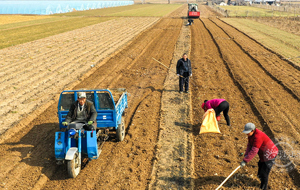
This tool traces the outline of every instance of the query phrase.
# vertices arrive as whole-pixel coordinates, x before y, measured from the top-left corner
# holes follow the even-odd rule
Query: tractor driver
[[[90,101],[86,99],[86,93],[84,92],[78,92],[78,98],[71,106],[67,115],[65,122],[62,122],[63,125],[66,126],[70,123],[87,123],[88,125],[84,127],[84,129],[89,130],[95,130],[97,125],[96,123],[97,113],[97,112],[93,103],[93,102]]]

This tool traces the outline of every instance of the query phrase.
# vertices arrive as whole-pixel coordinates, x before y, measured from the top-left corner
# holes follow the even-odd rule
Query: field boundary
[[[219,18],[218,18],[220,21],[235,29],[243,34],[263,47],[265,49],[276,55],[282,60],[286,62],[296,69],[300,71],[300,66],[296,65],[295,63],[291,61],[286,59],[284,56],[277,52],[265,46],[261,43],[255,39],[244,32],[235,27],[231,25],[225,21]]]
[[[36,118],[44,112],[45,110],[58,101],[59,97],[60,94],[56,94],[51,100],[44,104],[39,106],[39,107],[32,112],[28,113],[23,119],[19,121],[14,125],[13,125],[5,131],[0,135],[0,143],[2,143],[9,138],[20,131],[24,128]],[[128,42],[122,46],[118,48],[115,52],[111,53],[108,57],[104,58],[101,62],[97,64],[92,68],[81,76],[78,80],[66,85],[65,88],[72,89],[77,86],[80,82],[92,75],[95,71],[107,62],[114,56],[116,55],[127,47],[134,42],[134,38],[135,39],[142,35],[147,31],[153,28],[161,19],[161,18],[156,21],[149,27],[134,37]]]

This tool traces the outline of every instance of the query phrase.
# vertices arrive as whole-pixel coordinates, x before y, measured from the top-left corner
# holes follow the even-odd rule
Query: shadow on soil
[[[20,152],[20,160],[26,164],[32,166],[42,167],[41,173],[45,175],[50,178],[52,174],[52,171],[56,169],[57,167],[54,154],[54,147],[55,133],[59,128],[58,123],[44,123],[46,124],[37,125],[33,127],[30,131],[26,132],[27,134],[21,138],[19,142],[13,143],[4,143],[4,144],[12,147],[8,150],[13,152],[15,151]]]
[[[192,128],[193,130],[192,125],[192,124],[185,123],[181,122],[177,122],[173,123],[177,126],[178,126],[183,130],[184,130],[189,133],[192,133],[193,132]]]
[[[58,123],[46,123],[34,126],[30,131],[28,131],[26,135],[21,138],[19,142],[13,143],[4,143],[3,145],[12,147],[7,151],[16,152],[20,152],[20,160],[26,164],[30,166],[41,167],[41,173],[48,177],[51,180],[63,180],[68,179],[66,164],[58,165],[57,166],[54,151],[55,132],[59,131],[59,127]],[[115,135],[112,134],[108,141],[116,142]],[[87,159],[83,159],[82,170],[88,163]]]

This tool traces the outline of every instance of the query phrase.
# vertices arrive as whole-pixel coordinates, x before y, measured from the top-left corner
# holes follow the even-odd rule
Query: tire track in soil
[[[115,87],[126,87],[131,94],[129,98],[129,108],[126,114],[126,122],[132,124],[126,128],[128,133],[124,142],[114,142],[113,139],[105,144],[103,151],[99,159],[91,161],[82,171],[76,179],[67,179],[65,167],[61,167],[55,166],[55,161],[52,150],[53,149],[54,133],[58,129],[56,111],[56,104],[52,105],[42,114],[38,117],[26,128],[13,136],[0,146],[1,151],[0,160],[7,163],[0,168],[3,180],[1,187],[25,188],[30,187],[49,189],[58,188],[70,189],[77,188],[116,188],[135,189],[146,188],[152,167],[152,160],[158,133],[160,105],[160,98],[166,71],[152,61],[151,57],[163,57],[160,60],[166,63],[170,62],[176,41],[178,37],[182,20],[178,19],[163,18],[160,22],[134,40],[129,46],[112,58],[102,66],[90,77],[77,86],[79,89],[82,85],[86,88],[97,86],[98,88]],[[124,67],[132,62],[126,50],[130,49],[133,54],[139,52],[150,41],[152,36],[157,36],[157,37],[135,64],[129,70]],[[112,75],[117,76],[122,73],[122,77],[112,86],[105,76]],[[111,68],[118,68],[108,73],[102,72]],[[141,47],[141,49],[131,49],[135,47]],[[175,13],[182,12],[182,8]],[[172,26],[173,30],[166,30]],[[20,176],[14,179],[14,175]],[[121,65],[120,68],[115,65]]]
[[[1,106],[0,114],[3,119],[0,123],[2,124],[1,133],[11,126],[15,122],[21,119],[37,107],[43,104],[57,92],[57,89],[61,89],[70,84],[79,78],[89,69],[91,64],[96,65],[106,56],[112,53],[113,51],[122,46],[144,29],[152,25],[159,18],[124,18],[106,22],[50,37],[32,42],[1,50],[2,56],[0,60],[0,65],[5,65],[5,67],[1,68],[0,72],[5,74],[1,79],[2,88],[1,95],[7,99]],[[17,55],[12,56],[12,52],[18,52]],[[116,31],[111,36],[110,31]],[[18,63],[12,66],[12,62]],[[131,28],[126,27],[130,24]]]
[[[266,118],[261,116],[256,104],[257,102],[253,101],[254,95],[250,95],[241,82],[241,78],[245,78],[246,74],[242,74],[236,77],[241,71],[241,66],[235,70],[231,70],[231,66],[232,62],[244,63],[244,67],[250,64],[244,60],[251,60],[245,52],[241,53],[238,46],[230,43],[230,40],[223,40],[229,37],[222,34],[222,30],[217,32],[217,27],[212,24],[208,19],[201,19],[203,22],[196,22],[199,26],[192,29],[192,52],[204,52],[202,53],[194,53],[194,57],[198,57],[199,61],[204,63],[193,69],[200,74],[195,76],[204,76],[197,79],[202,91],[193,92],[193,96],[198,93],[200,96],[193,97],[194,115],[201,115],[202,115],[201,104],[204,99],[221,98],[227,99],[231,103],[230,113],[232,122],[232,127],[226,127],[225,131],[220,127],[223,136],[213,139],[217,135],[211,135],[207,134],[195,137],[195,166],[196,186],[200,189],[214,188],[225,179],[230,172],[234,169],[232,165],[237,161],[236,167],[242,159],[238,153],[243,153],[247,142],[245,138],[241,137],[241,132],[244,124],[251,121],[255,123],[259,128],[263,128],[269,135],[274,133],[269,131],[274,129],[269,123],[263,122]],[[225,187],[230,188],[256,186],[258,182],[252,174],[256,174],[256,163],[252,161],[244,172],[240,170],[234,179],[230,179]],[[273,189],[280,189],[288,187],[293,188],[297,187],[296,177],[285,172],[273,169],[277,176],[271,174],[270,185]],[[194,116],[195,128],[195,136],[199,131],[200,122],[196,120]],[[252,63],[254,70],[258,70],[259,66]],[[211,151],[212,148],[215,155],[210,155],[206,152]],[[220,171],[224,177],[218,177],[220,174],[215,171]],[[281,92],[288,93],[281,87]],[[211,170],[206,168],[208,167],[215,167]],[[225,157],[230,155],[229,160]],[[227,149],[223,146],[229,145]],[[201,33],[202,41],[199,37]],[[267,74],[264,78],[269,78]],[[257,99],[261,96],[255,96]],[[291,100],[295,99],[290,96]],[[264,89],[259,90],[264,92]]]

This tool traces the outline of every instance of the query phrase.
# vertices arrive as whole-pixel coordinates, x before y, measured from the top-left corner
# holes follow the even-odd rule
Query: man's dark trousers
[[[188,72],[184,72],[182,76],[184,77],[181,77],[180,75],[179,80],[179,87],[181,93],[183,90],[183,85],[185,85],[185,91],[187,92],[189,89],[189,74]]]
[[[260,189],[267,190],[269,174],[273,165],[275,161],[274,161],[275,159],[272,160],[264,162],[259,161],[258,164],[258,177],[260,178],[261,182]]]

